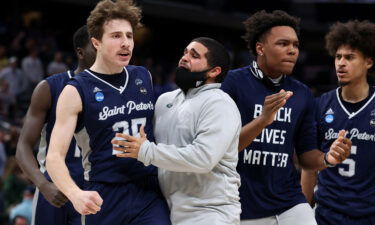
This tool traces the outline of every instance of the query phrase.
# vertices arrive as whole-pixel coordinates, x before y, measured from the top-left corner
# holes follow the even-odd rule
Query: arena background
[[[251,57],[245,43],[241,38],[244,33],[242,22],[253,13],[263,9],[270,11],[277,9],[282,9],[295,16],[301,17],[300,56],[296,67],[293,76],[308,85],[316,95],[336,87],[336,80],[334,69],[333,58],[329,57],[324,47],[324,36],[331,24],[337,21],[345,22],[350,19],[368,20],[375,21],[375,0],[281,0],[277,1],[259,0],[189,0],[138,0],[138,4],[143,8],[143,28],[137,31],[135,48],[132,64],[146,66],[152,73],[157,95],[174,87],[173,82],[173,71],[184,47],[192,39],[199,36],[206,36],[214,38],[223,43],[231,53],[233,68],[248,65]],[[74,68],[76,64],[72,43],[72,36],[74,31],[85,23],[89,13],[98,1],[90,0],[13,0],[2,1],[0,9],[0,71],[16,58],[20,69],[22,59],[26,57],[31,49],[37,49],[38,55],[43,64],[44,77],[48,76],[48,66],[55,56],[56,52],[62,52],[62,60],[68,68]],[[8,96],[6,82],[0,81],[0,207],[0,225],[8,223],[8,213],[10,208],[22,200],[23,189],[28,186],[28,182],[19,169],[14,159],[15,150],[22,121],[28,107],[33,87],[26,89],[12,99]]]

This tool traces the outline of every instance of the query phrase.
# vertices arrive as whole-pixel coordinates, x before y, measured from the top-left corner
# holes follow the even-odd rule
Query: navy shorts
[[[106,224],[115,225],[171,225],[169,209],[165,200],[160,191],[156,176],[154,177],[150,177],[146,180],[123,184],[112,184],[104,183],[88,182],[84,185],[84,189],[87,190],[97,191],[103,200],[103,203],[99,212],[94,215],[83,216],[82,221],[82,225],[102,225]]]
[[[315,211],[315,215],[318,225],[374,225],[375,223],[375,215],[372,215],[360,217],[352,217],[333,210],[324,206],[320,205],[319,204]]]
[[[55,207],[50,204],[38,190],[34,194],[33,215],[33,221],[32,225],[81,225],[81,216],[74,208],[70,201],[60,208]]]

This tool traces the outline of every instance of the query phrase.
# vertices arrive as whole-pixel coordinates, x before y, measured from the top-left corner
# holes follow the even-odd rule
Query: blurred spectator
[[[9,113],[11,112],[11,108],[14,104],[15,100],[10,93],[9,85],[8,81],[4,80],[0,80],[0,112],[1,118],[9,118]]]
[[[16,216],[21,216],[27,219],[27,224],[29,225],[31,224],[32,216],[32,203],[35,190],[35,187],[31,185],[24,190],[23,195],[23,199],[21,203],[20,203],[10,210],[10,219],[12,222],[15,217],[16,219]]]
[[[22,201],[22,194],[28,184],[28,182],[23,174],[16,161],[15,156],[14,158],[13,156],[8,158],[5,169],[3,183],[4,204],[6,209]]]
[[[44,74],[43,70],[43,66],[41,61],[38,56],[38,52],[36,48],[32,48],[30,51],[29,55],[25,57],[22,61],[22,68],[32,85],[30,88],[33,89],[36,84],[43,79]]]
[[[6,48],[5,46],[0,44],[0,71],[8,65],[8,59],[6,54],[7,50],[6,52]]]
[[[17,216],[11,221],[11,225],[28,225],[28,222],[26,218],[22,216]]]
[[[3,142],[4,136],[4,131],[0,130],[0,178],[3,177],[5,166],[7,159],[7,157],[5,149]],[[0,208],[1,210],[1,206]]]
[[[19,68],[18,67],[18,62],[17,57],[13,56],[9,58],[9,66],[0,71],[0,79],[2,80],[6,80],[9,84],[9,93],[11,94],[12,98],[16,99],[18,95],[26,90],[27,86],[27,78],[25,75],[24,71],[23,71]]]
[[[54,54],[54,58],[53,61],[50,62],[47,69],[47,72],[49,76],[55,74],[64,72],[69,69],[68,68],[67,66],[63,61],[63,56],[61,52],[59,51],[58,51]]]

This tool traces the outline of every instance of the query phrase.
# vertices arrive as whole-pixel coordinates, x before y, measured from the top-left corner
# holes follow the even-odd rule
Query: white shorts
[[[315,219],[314,214],[312,209],[308,203],[301,203],[282,213],[278,215],[267,217],[257,219],[241,220],[241,225],[317,225],[317,223]]]

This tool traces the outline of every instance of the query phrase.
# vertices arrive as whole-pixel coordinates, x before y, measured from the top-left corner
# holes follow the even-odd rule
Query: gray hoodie
[[[180,89],[161,95],[155,106],[154,127],[155,138],[158,145],[148,141],[143,143],[137,159],[147,165],[152,164],[159,167],[159,180],[161,188],[171,210],[171,220],[174,225],[226,225],[239,224],[241,210],[238,189],[240,185],[240,178],[236,170],[238,159],[238,145],[241,126],[241,119],[237,107],[231,98],[220,89],[220,84],[207,84],[198,88],[190,89],[186,96]]]

